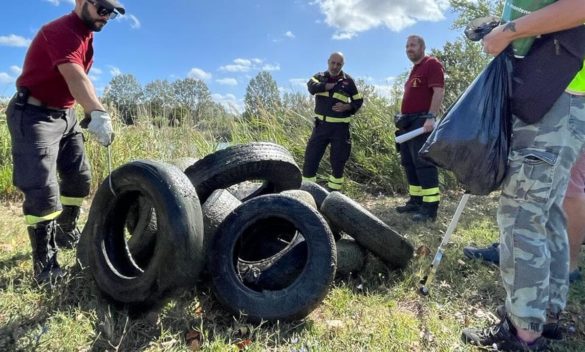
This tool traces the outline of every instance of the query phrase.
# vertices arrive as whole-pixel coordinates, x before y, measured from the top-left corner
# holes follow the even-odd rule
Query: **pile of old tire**
[[[172,162],[175,166],[160,162],[135,161],[116,169],[96,193],[78,252],[79,261],[88,268],[100,289],[107,297],[124,304],[144,306],[155,305],[174,291],[200,283],[209,283],[215,295],[228,311],[252,321],[271,320],[296,320],[304,317],[317,307],[327,293],[336,274],[349,274],[361,270],[367,250],[378,256],[393,268],[403,268],[412,256],[412,246],[401,236],[354,201],[338,192],[329,192],[315,183],[301,181],[301,172],[289,151],[278,144],[259,142],[232,146],[212,153],[201,159],[180,159]]]
[[[245,316],[249,321],[274,320],[296,320],[304,317],[317,307],[326,295],[335,276],[336,264],[335,242],[328,224],[324,218],[309,202],[313,199],[306,191],[304,200],[286,193],[301,187],[301,172],[290,152],[281,146],[271,143],[250,143],[230,147],[215,152],[199,160],[185,170],[203,203],[205,242],[204,247],[207,251],[207,270],[212,290],[220,303],[233,314]],[[304,243],[303,260],[294,262],[292,266],[281,266],[281,274],[287,280],[269,281],[265,286],[253,280],[255,276],[294,248],[298,242]]]
[[[322,261],[328,254],[322,249],[317,253],[311,239],[320,226],[307,227],[308,215],[295,219],[292,205],[279,214],[279,202],[293,202],[282,197],[297,199],[296,206],[309,214],[315,214],[324,218],[326,227],[338,240],[336,245],[332,244],[335,260],[331,262],[339,275],[360,271],[365,261],[365,248],[380,258],[392,268],[401,268],[407,265],[413,254],[413,248],[408,241],[353,200],[338,192],[330,192],[313,182],[300,182],[300,171],[286,148],[269,143],[251,143],[227,148],[209,155],[187,168],[185,172],[197,189],[200,199],[205,200],[202,206],[205,232],[205,245],[208,255],[207,265],[213,290],[219,301],[234,314],[242,314],[251,320],[292,320],[308,314],[327,290],[329,276],[322,269],[314,272],[311,278],[322,290],[307,286],[307,275],[316,252]],[[288,297],[292,292],[303,295],[302,301]],[[253,180],[261,180],[262,184],[249,182]],[[341,239],[341,233],[348,235]]]
[[[131,306],[149,307],[155,306],[180,289],[193,287],[204,262],[203,243],[203,223],[200,203],[195,189],[183,172],[174,166],[154,161],[139,160],[128,163],[116,169],[101,185],[95,195],[80,241],[77,254],[80,264],[93,278],[103,294],[114,301]],[[146,214],[156,213],[155,232],[146,225],[135,226],[135,253],[131,252],[126,239],[126,229],[127,215],[141,197],[147,199]],[[143,236],[145,228],[149,230],[148,236]],[[141,259],[138,263],[135,257]]]

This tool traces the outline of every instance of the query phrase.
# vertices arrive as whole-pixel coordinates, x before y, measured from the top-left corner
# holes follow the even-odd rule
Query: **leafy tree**
[[[448,42],[439,50],[432,50],[431,55],[435,56],[443,63],[445,70],[445,96],[442,106],[444,110],[450,107],[465,90],[470,84],[486,66],[491,58],[483,52],[481,47],[478,43],[472,42],[464,38],[460,38],[452,42]]]
[[[172,85],[166,80],[156,80],[147,84],[144,89],[144,100],[150,113],[151,118],[167,120],[171,115],[172,108],[176,105],[176,101]]]
[[[174,98],[177,104],[178,111],[175,111],[174,117],[179,123],[183,121],[185,114],[189,116],[192,123],[194,124],[205,117],[208,110],[214,106],[209,89],[205,83],[201,80],[190,78],[186,78],[172,83]]]
[[[133,124],[138,115],[138,104],[143,100],[143,91],[141,85],[135,77],[131,74],[121,74],[112,78],[105,90],[104,97],[104,102],[113,104],[118,111],[123,121],[127,124]]]
[[[295,92],[284,92],[282,99],[282,106],[286,111],[290,111],[304,116],[312,115],[312,111],[314,106],[314,101],[311,96],[307,93]]]
[[[459,29],[463,28],[472,20],[476,18],[488,16],[490,15],[498,17],[502,15],[504,0],[479,0],[475,1],[463,0],[450,0],[450,6],[453,12],[459,15],[452,25],[453,29]]]
[[[445,67],[446,77],[445,96],[443,105],[443,109],[450,107],[491,60],[491,57],[483,53],[480,42],[471,42],[463,36],[452,42],[446,42],[442,49],[435,49],[431,51],[431,54],[439,59]],[[459,15],[454,22],[452,28],[459,30],[464,29],[468,22],[476,18],[488,16],[498,16],[502,13],[503,5],[503,0],[479,0],[475,1],[459,0],[450,0],[451,9]]]
[[[273,113],[281,109],[282,105],[277,84],[274,80],[269,72],[265,71],[260,71],[257,76],[250,81],[247,87],[245,97],[245,107],[244,118],[248,119],[260,116],[261,112]]]

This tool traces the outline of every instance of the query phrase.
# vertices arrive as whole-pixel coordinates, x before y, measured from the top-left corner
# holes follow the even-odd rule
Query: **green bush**
[[[260,111],[258,115],[246,119],[238,118],[206,118],[195,126],[170,127],[166,125],[152,123],[156,120],[151,117],[138,118],[135,125],[123,125],[113,112],[116,137],[112,147],[112,164],[114,168],[135,159],[169,160],[185,156],[200,158],[217,149],[221,142],[234,144],[258,141],[267,141],[280,144],[290,150],[298,164],[302,167],[305,148],[313,126],[313,114],[310,107],[305,106],[297,109],[283,108],[276,112]],[[395,108],[387,100],[374,95],[370,95],[359,113],[355,116],[351,127],[353,143],[352,153],[346,167],[346,192],[355,195],[363,192],[392,194],[403,193],[408,189],[398,155],[395,149],[393,124],[391,123]],[[12,185],[12,172],[9,134],[6,125],[6,118],[0,114],[0,188],[0,197],[12,197],[18,194],[16,189]],[[101,181],[108,175],[107,149],[99,145],[88,134],[86,149],[91,164],[94,180],[92,190],[96,189]],[[327,151],[319,167],[318,178],[322,180],[326,179],[330,172],[329,156]],[[441,183],[444,189],[456,188],[456,183],[449,173],[441,172]]]

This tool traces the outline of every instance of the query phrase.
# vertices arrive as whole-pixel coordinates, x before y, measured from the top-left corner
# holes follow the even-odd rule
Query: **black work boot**
[[[507,317],[504,320],[488,328],[482,329],[464,329],[461,337],[464,343],[470,344],[483,349],[502,351],[547,351],[548,344],[545,338],[541,336],[531,343],[526,343],[517,337],[517,331]]]
[[[65,275],[57,260],[58,247],[56,245],[55,240],[56,222],[54,220],[37,223],[36,225],[28,227],[29,238],[31,243],[33,259],[33,267],[34,277],[38,284],[50,283],[56,279]]]
[[[411,196],[409,200],[407,201],[405,205],[396,207],[396,211],[399,213],[404,213],[417,212],[421,206],[422,204],[422,196]]]
[[[56,242],[59,247],[70,249],[75,248],[79,240],[81,234],[77,226],[77,222],[80,212],[80,207],[64,205],[63,210],[59,217],[57,219],[56,238]]]
[[[563,331],[564,329],[559,322],[559,315],[553,316],[550,315],[547,317],[552,318],[553,321],[545,323],[543,326],[542,337],[552,340],[563,340]],[[497,306],[496,312],[497,316],[502,320],[506,319],[507,315],[506,309],[504,305]]]
[[[439,203],[438,202],[428,203],[423,202],[422,205],[416,213],[412,217],[412,221],[416,222],[435,221],[437,216],[438,207]]]

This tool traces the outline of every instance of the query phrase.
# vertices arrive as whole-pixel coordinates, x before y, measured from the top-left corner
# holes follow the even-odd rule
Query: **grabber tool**
[[[419,289],[419,293],[425,296],[429,294],[429,287],[433,280],[436,272],[437,268],[441,261],[447,244],[459,221],[461,215],[470,196],[470,193],[465,193],[462,197],[458,205],[454,215],[445,233],[434,257],[429,267],[420,281]]]

